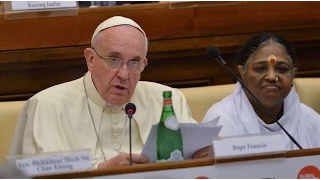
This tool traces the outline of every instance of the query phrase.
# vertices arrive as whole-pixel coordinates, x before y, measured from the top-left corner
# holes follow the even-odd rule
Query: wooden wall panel
[[[126,16],[135,19],[147,33],[149,40],[170,39],[211,36],[218,35],[239,34],[266,31],[278,31],[320,28],[319,20],[320,16],[318,10],[319,2],[239,2],[235,5],[174,9],[170,9],[167,3],[135,5],[79,9],[79,16],[63,17],[39,18],[31,19],[5,20],[0,15],[0,26],[1,32],[0,37],[2,40],[0,43],[0,49],[4,50],[53,47],[81,45],[85,45],[90,43],[92,33],[97,25],[107,18],[116,15]],[[27,41],[21,41],[25,39],[30,39]]]
[[[4,15],[0,15],[0,101],[26,99],[35,93],[53,85],[72,80],[82,76],[86,71],[86,66],[82,51],[90,45],[91,36],[96,26],[105,19],[114,15],[120,15],[132,18],[139,23],[146,32],[150,41],[148,57],[150,63],[142,75],[142,80],[153,81],[176,87],[186,87],[233,83],[233,78],[214,60],[208,58],[205,51],[208,46],[215,45],[220,49],[222,56],[235,71],[236,66],[233,60],[237,50],[247,39],[256,34],[265,31],[274,31],[293,43],[296,48],[298,57],[298,77],[320,76],[320,50],[320,13],[318,9],[320,2],[232,2],[231,4],[201,7],[170,9],[168,3],[143,4],[139,5],[79,9],[79,16],[4,20]]]
[[[3,14],[4,14],[4,5],[2,1],[0,1],[0,15]]]

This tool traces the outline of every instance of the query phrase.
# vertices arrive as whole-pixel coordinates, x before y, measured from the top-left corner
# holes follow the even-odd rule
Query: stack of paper
[[[216,126],[214,122],[214,124],[209,122],[209,123],[198,124],[190,123],[180,123],[180,127],[183,138],[183,147],[184,159],[192,159],[192,155],[198,150],[207,146],[212,145],[213,141],[213,139],[217,137],[222,127],[223,126]],[[157,149],[156,151],[157,146],[156,141],[157,143],[157,130],[158,124],[154,124],[156,125],[153,125],[141,154],[148,157],[151,163],[152,162],[156,162],[157,154]],[[215,121],[210,121],[213,122]]]

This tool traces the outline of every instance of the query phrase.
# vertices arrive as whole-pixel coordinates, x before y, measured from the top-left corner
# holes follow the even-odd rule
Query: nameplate
[[[89,170],[92,169],[91,155],[89,151],[85,151],[81,152],[77,152],[60,154],[50,155],[52,156],[46,155],[44,158],[43,155],[38,155],[42,157],[28,157],[30,158],[25,157],[22,159],[16,159],[15,162],[16,167],[19,169],[28,176],[34,176],[52,174],[62,173],[66,172],[79,171]]]
[[[222,159],[236,157],[255,155],[277,153],[277,152],[281,153],[285,152],[284,142],[284,138],[282,134],[278,133],[267,133],[265,134],[254,135],[238,136],[228,137],[216,139],[213,140],[214,155],[216,159]]]
[[[71,8],[76,8],[77,6],[77,2],[75,1],[13,1],[11,2],[12,6],[12,10],[14,11],[27,10],[37,10],[50,9],[54,9]]]

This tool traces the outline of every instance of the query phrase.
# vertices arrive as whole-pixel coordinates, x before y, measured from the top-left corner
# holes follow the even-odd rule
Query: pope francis
[[[192,118],[184,95],[177,89],[151,82],[139,81],[142,72],[148,63],[147,57],[148,41],[146,34],[138,24],[131,19],[119,16],[115,16],[104,21],[96,28],[91,41],[91,47],[84,50],[84,56],[86,60],[88,71],[84,76],[76,80],[51,87],[36,94],[27,101],[19,118],[10,151],[10,155],[33,154],[51,152],[70,151],[82,149],[90,149],[93,160],[92,164],[94,168],[106,168],[110,166],[129,165],[128,120],[123,107],[129,102],[134,103],[137,109],[132,122],[132,155],[133,164],[148,163],[148,159],[140,154],[152,126],[160,120],[163,102],[162,92],[166,90],[172,91],[173,105],[177,118],[179,122],[195,122]]]

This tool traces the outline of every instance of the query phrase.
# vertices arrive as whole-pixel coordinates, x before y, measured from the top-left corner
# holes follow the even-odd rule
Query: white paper
[[[180,123],[180,127],[183,139],[183,151],[184,159],[192,159],[192,155],[198,150],[207,146],[212,145],[213,139],[216,138],[220,131],[222,127],[223,126],[213,126],[212,124],[208,123],[199,124],[191,123]],[[148,137],[141,154],[148,157],[150,162],[156,162],[157,154],[157,149],[156,151],[157,143],[156,145],[157,132],[158,124],[154,124],[156,125],[153,125]]]

